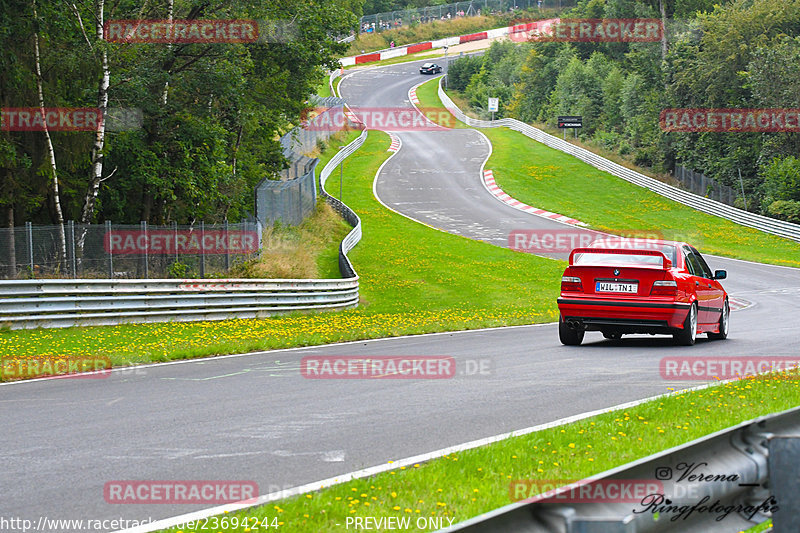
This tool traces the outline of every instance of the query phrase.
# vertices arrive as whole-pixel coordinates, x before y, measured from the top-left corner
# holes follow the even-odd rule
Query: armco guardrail
[[[800,407],[752,420],[567,486],[545,492],[455,525],[445,530],[473,533],[494,532],[559,533],[738,532],[771,518],[776,533],[800,531],[800,500],[797,496],[800,486]],[[535,480],[511,480],[509,488],[509,497],[516,491],[523,497],[538,486]],[[545,484],[545,491],[553,485]]]
[[[42,327],[60,327],[150,322],[210,320],[234,318],[254,318],[292,311],[352,307],[358,304],[358,278],[339,280],[194,279],[128,280],[0,280],[0,324],[7,324],[14,329]]]
[[[550,147],[571,155],[597,168],[670,199],[703,212],[768,233],[800,242],[800,225],[774,219],[742,210],[680,189],[634,171],[595,154],[590,151],[574,145],[518,120],[509,118],[492,121],[474,119],[465,115],[452,101],[443,90],[440,78],[438,94],[446,108],[460,120],[468,125],[481,128],[490,127],[508,127]]]
[[[105,280],[101,279],[45,280],[0,280],[0,325],[7,325],[14,329],[45,327],[61,327],[151,322],[213,320],[233,318],[253,318],[301,310],[343,309],[357,306],[359,301],[359,281],[347,254],[361,238],[360,218],[346,205],[326,193],[324,189],[325,180],[342,160],[353,153],[364,143],[367,133],[365,129],[358,138],[334,156],[320,174],[321,195],[354,227],[340,244],[339,264],[343,279],[205,279]]]
[[[328,163],[320,173],[320,193],[326,200],[353,228],[343,240],[340,245],[339,260],[340,272],[344,278],[353,277],[358,279],[347,254],[360,240],[362,233],[360,219],[355,212],[342,202],[330,195],[325,189],[325,183],[332,172],[344,159],[353,153],[365,142],[368,130],[364,129],[359,137],[337,153]]]

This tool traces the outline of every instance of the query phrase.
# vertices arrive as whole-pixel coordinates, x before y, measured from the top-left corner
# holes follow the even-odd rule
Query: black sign
[[[582,128],[582,116],[558,116],[558,128]]]

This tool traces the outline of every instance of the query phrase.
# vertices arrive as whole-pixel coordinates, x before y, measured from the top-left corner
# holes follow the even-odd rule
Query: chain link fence
[[[0,279],[49,278],[74,278],[147,279],[213,277],[226,274],[236,263],[255,257],[260,249],[260,232],[257,223],[179,225],[157,226],[143,222],[137,225],[99,224],[82,225],[69,222],[63,226],[63,241],[61,235],[61,226],[35,226],[29,223],[25,227],[0,228]]]
[[[518,10],[531,8],[550,9],[576,5],[575,0],[514,0],[473,0],[420,8],[400,10],[363,16],[360,20],[359,33],[365,33],[380,32],[405,26],[436,21],[450,20],[454,18],[484,15],[496,15]]]
[[[731,206],[736,206],[736,199],[740,196],[735,189],[717,182],[701,173],[696,172],[676,164],[674,176],[686,189],[694,193]]]
[[[280,139],[283,153],[291,165],[279,174],[279,179],[264,178],[256,187],[255,194],[256,217],[263,227],[271,226],[276,222],[293,225],[298,225],[315,210],[317,199],[317,192],[314,176],[315,169],[318,159],[307,157],[321,144],[346,126],[337,129],[321,122],[325,120],[331,121],[331,117],[343,117],[344,101],[338,97],[314,98],[311,104],[318,106],[322,113],[310,120],[302,127],[296,127]]]
[[[317,201],[317,194],[314,176],[314,170],[319,160],[304,157],[297,161],[288,169],[284,171],[284,175],[291,176],[281,180],[273,180],[265,179],[256,187],[256,215],[259,222],[265,227],[274,225],[278,221],[284,224],[299,225],[305,218],[313,212]]]

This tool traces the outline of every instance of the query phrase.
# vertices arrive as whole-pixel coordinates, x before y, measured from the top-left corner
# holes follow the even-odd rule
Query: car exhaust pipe
[[[573,330],[580,331],[584,329],[583,323],[579,320],[573,319],[569,319],[568,318],[567,323],[568,328]]]

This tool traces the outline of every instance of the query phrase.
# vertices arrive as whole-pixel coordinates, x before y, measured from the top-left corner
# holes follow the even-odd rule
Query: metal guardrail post
[[[68,225],[70,236],[70,260],[72,274],[72,278],[75,279],[77,278],[77,263],[76,258],[75,235],[75,229],[74,220],[68,221]]]
[[[27,238],[28,242],[29,262],[30,273],[31,277],[34,277],[34,262],[33,245],[32,226],[31,222],[26,222]]]
[[[172,221],[173,232],[173,236],[175,245],[174,262],[178,263],[179,259],[178,248],[177,244],[178,240],[178,226],[176,221]]]
[[[776,512],[773,518],[773,528],[776,533],[800,531],[800,471],[800,434],[787,436],[772,436],[769,440],[769,479],[771,488],[780,508],[780,512]]]
[[[141,221],[141,228],[142,234],[145,238],[145,244],[143,256],[143,263],[144,279],[149,279],[149,264],[148,255],[149,247],[147,225],[147,221]]]
[[[229,230],[229,224],[227,216],[224,221],[225,231],[225,244],[226,242],[225,251],[226,249],[225,256],[225,269],[227,273],[230,269],[230,253]]]
[[[205,227],[204,222],[201,221],[200,226],[201,239],[200,240],[200,274],[201,278],[205,278],[205,258],[204,245]]]
[[[113,249],[111,245],[111,234],[112,230],[111,221],[107,220],[105,223],[106,233],[104,239],[107,245],[108,257],[108,273],[109,279],[114,279],[113,260]]]

